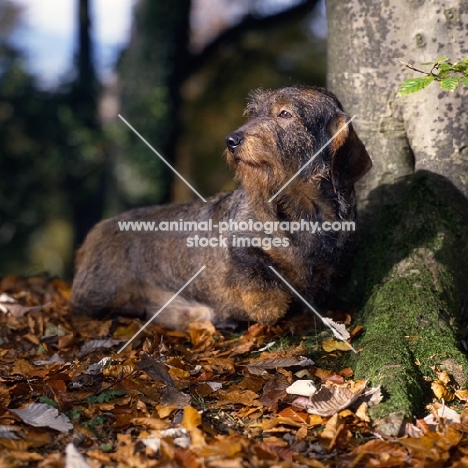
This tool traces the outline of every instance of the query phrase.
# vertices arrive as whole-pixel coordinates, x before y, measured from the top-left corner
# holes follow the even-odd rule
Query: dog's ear
[[[351,124],[346,125],[347,117],[345,114],[339,114],[331,119],[328,125],[328,130],[330,137],[338,133],[338,134],[330,144],[331,150],[331,177],[335,192],[350,187],[368,172],[372,166],[372,162],[363,144],[358,137]]]

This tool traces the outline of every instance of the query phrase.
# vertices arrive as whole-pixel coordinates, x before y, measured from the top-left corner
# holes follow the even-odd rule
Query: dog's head
[[[257,90],[250,95],[245,114],[248,118],[248,122],[236,131],[226,137],[227,159],[235,167],[237,177],[247,190],[260,185],[264,194],[273,193],[294,177],[295,182],[304,184],[311,180],[328,180],[336,193],[351,188],[357,180],[366,174],[372,165],[370,158],[354,130],[351,122],[335,95],[325,89],[314,87],[287,87],[276,90]]]

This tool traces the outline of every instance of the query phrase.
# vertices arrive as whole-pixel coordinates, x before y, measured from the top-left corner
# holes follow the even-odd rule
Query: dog
[[[216,324],[234,319],[273,324],[286,314],[296,295],[283,280],[312,303],[320,302],[329,292],[346,256],[353,233],[345,230],[301,230],[241,229],[250,226],[285,226],[297,223],[332,224],[355,221],[354,184],[370,170],[372,162],[336,96],[323,88],[294,86],[271,90],[258,90],[250,94],[245,113],[248,122],[226,137],[228,163],[234,167],[239,188],[209,198],[206,203],[201,200],[135,209],[99,223],[91,230],[77,254],[71,301],[74,314],[96,317],[122,315],[146,318],[156,316],[153,322],[167,328],[184,329],[192,321],[208,320]],[[125,230],[132,223],[154,223],[167,229]],[[167,230],[169,224],[182,226],[186,221],[198,223],[195,231]],[[205,269],[187,284],[204,265]],[[213,230],[204,230],[209,224]]]

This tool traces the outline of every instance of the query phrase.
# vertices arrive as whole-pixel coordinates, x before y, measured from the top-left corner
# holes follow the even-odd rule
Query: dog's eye
[[[292,114],[289,112],[285,110],[282,110],[278,115],[278,117],[286,119],[292,118]]]

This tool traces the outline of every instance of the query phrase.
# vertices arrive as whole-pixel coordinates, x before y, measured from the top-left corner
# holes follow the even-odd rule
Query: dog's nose
[[[234,132],[226,137],[225,141],[228,149],[232,154],[236,148],[241,145],[244,139],[244,135],[243,132]]]

